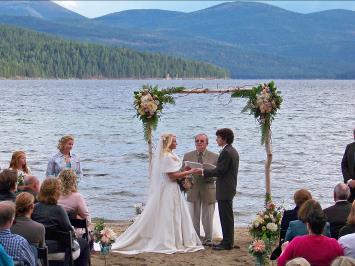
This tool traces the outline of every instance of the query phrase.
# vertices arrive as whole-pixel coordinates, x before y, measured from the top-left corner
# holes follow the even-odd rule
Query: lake
[[[136,118],[133,103],[133,91],[140,89],[143,84],[157,85],[162,88],[177,86],[184,86],[188,88],[201,88],[224,89],[237,86],[255,85],[269,80],[78,80],[0,80],[1,103],[0,108],[0,166],[7,169],[13,150],[26,150],[28,163],[33,173],[43,181],[48,160],[56,151],[57,140],[64,134],[73,134],[75,138],[74,153],[80,156],[85,178],[79,183],[79,189],[86,199],[92,217],[102,217],[106,219],[125,220],[130,219],[135,215],[134,204],[145,201],[148,187],[148,167],[147,146],[144,140],[141,122]],[[293,206],[293,193],[300,188],[307,188],[323,207],[331,206],[333,199],[333,187],[342,180],[340,164],[345,146],[352,141],[352,130],[355,126],[355,81],[327,80],[275,80],[276,84],[284,99],[281,109],[272,124],[273,161],[272,166],[272,195],[275,202],[288,208]],[[250,223],[256,212],[263,207],[265,190],[264,171],[265,148],[260,145],[260,132],[258,124],[250,114],[240,112],[246,103],[245,99],[230,98],[229,94],[217,95],[175,95],[176,105],[167,105],[154,135],[155,141],[162,132],[174,132],[177,136],[178,145],[176,153],[181,156],[186,152],[194,149],[194,135],[204,131],[210,138],[209,150],[218,152],[215,136],[216,128],[227,127],[232,128],[236,136],[234,144],[240,154],[237,194],[234,200],[234,206],[236,225],[244,226]]]

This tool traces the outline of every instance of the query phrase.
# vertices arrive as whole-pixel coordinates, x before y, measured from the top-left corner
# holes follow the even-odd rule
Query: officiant
[[[193,175],[193,185],[191,189],[187,191],[187,200],[193,205],[190,209],[194,227],[196,232],[202,241],[203,245],[212,246],[213,217],[214,215],[216,199],[216,185],[213,177],[209,178],[204,178],[198,175]],[[201,133],[194,137],[195,144],[195,150],[185,154],[183,158],[183,163],[186,161],[196,162],[201,164],[206,163],[216,165],[218,158],[218,154],[207,150],[208,142],[208,135]],[[205,234],[204,238],[201,237],[200,228],[200,220],[202,217],[202,223]]]

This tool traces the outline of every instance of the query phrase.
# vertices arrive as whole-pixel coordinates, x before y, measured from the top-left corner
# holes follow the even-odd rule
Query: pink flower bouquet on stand
[[[100,244],[100,250],[101,254],[105,255],[109,254],[112,245],[115,241],[116,237],[116,233],[110,228],[106,226],[103,220],[99,220],[95,225],[94,230],[94,234],[95,242]]]

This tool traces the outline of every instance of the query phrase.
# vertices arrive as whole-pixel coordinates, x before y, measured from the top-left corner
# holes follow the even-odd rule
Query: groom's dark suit
[[[222,229],[223,236],[223,240],[221,244],[228,249],[233,247],[234,243],[234,224],[233,203],[233,199],[236,193],[237,179],[238,170],[239,164],[239,154],[233,146],[228,144],[224,148],[220,154],[218,159],[216,168],[211,170],[204,170],[204,177],[217,177],[216,184],[216,197],[218,204],[220,218]]]

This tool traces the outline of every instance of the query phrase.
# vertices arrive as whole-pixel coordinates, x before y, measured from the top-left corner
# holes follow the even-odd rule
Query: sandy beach
[[[106,257],[106,266],[113,265],[117,266],[120,265],[221,265],[254,265],[254,258],[248,254],[247,247],[251,240],[247,228],[235,228],[235,245],[241,247],[228,251],[213,251],[211,247],[206,247],[205,250],[192,253],[166,255],[154,253],[147,253],[135,255],[124,255],[112,252]],[[107,223],[107,226],[111,227],[118,235],[122,233],[127,228],[130,223],[126,222],[117,222],[115,223]],[[104,256],[99,254],[99,252],[94,252],[91,257],[92,266],[105,266],[105,260]]]

